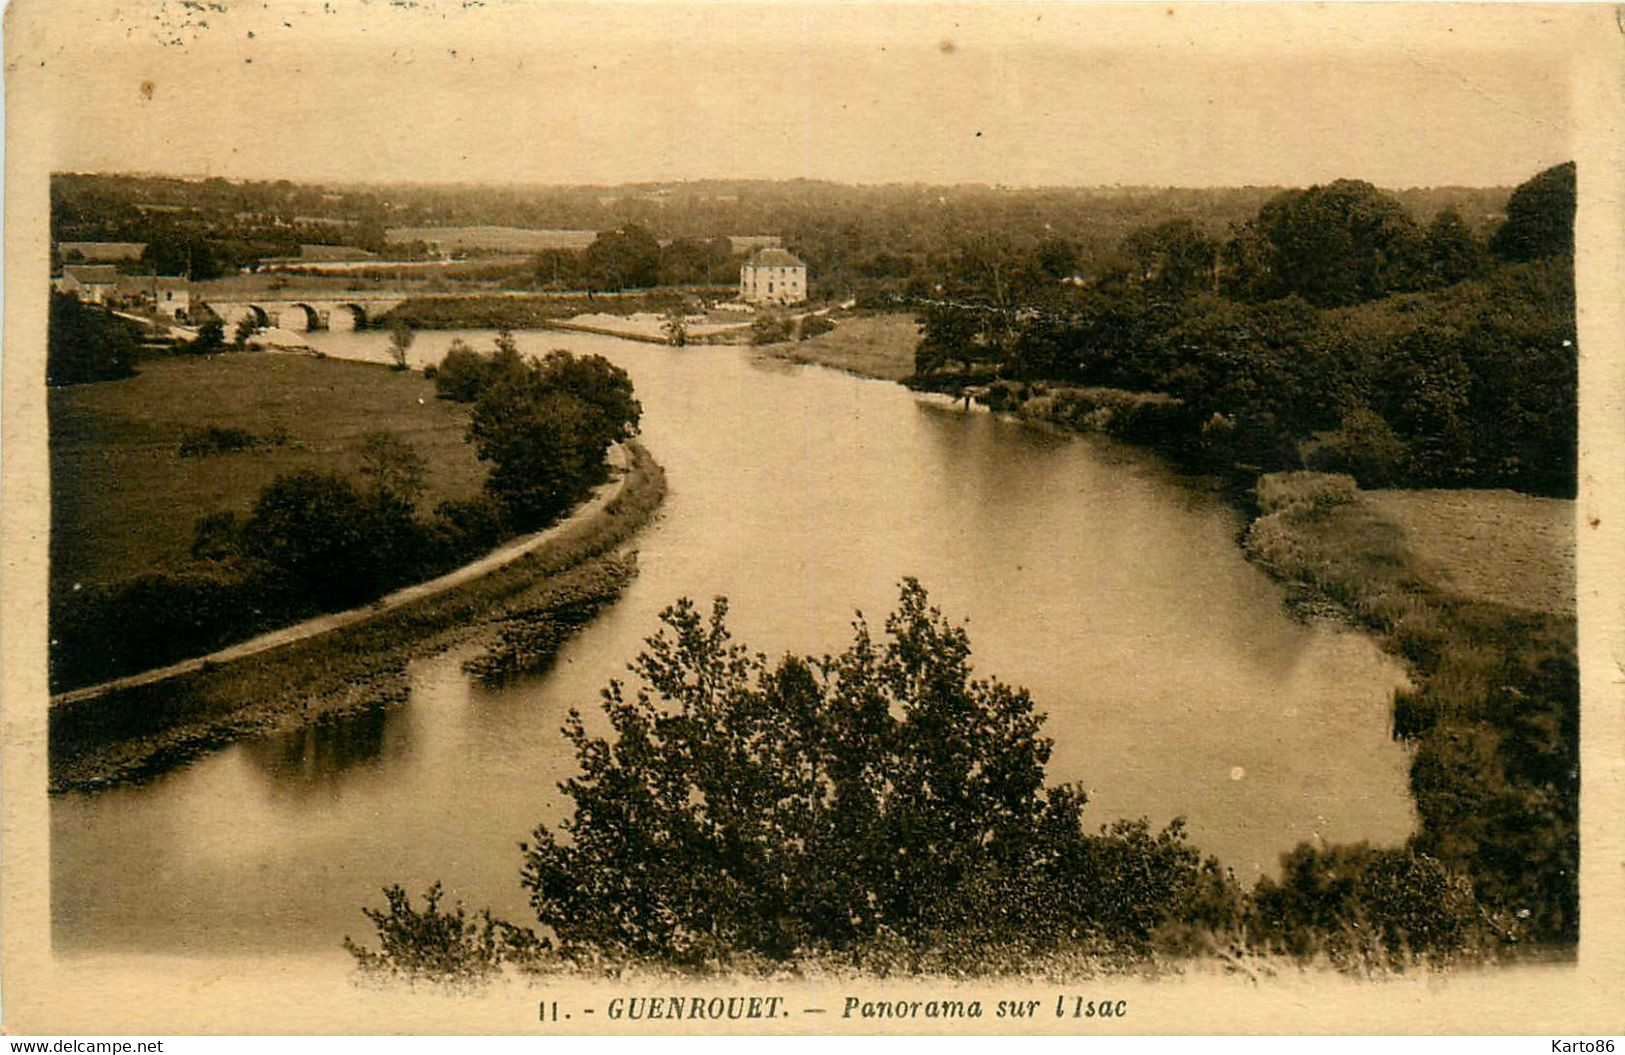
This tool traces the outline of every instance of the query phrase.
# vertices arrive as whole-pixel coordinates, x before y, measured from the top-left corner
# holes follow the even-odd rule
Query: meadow
[[[391,431],[412,444],[427,461],[421,508],[431,509],[442,500],[478,495],[487,472],[464,439],[469,413],[465,406],[435,399],[434,384],[416,372],[397,372],[382,366],[296,354],[240,353],[200,357],[182,356],[148,359],[130,379],[51,389],[49,396],[52,493],[51,571],[53,590],[123,580],[146,572],[175,571],[190,563],[195,520],[219,511],[249,512],[262,489],[279,475],[302,469],[351,473],[359,467],[359,443],[370,431]],[[236,440],[209,448],[210,435]]]

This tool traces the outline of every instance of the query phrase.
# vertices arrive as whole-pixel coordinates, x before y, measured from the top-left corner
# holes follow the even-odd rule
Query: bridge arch
[[[305,332],[324,328],[325,322],[324,314],[309,304],[301,302],[281,304],[280,318],[276,325],[283,329],[298,332]]]
[[[362,304],[351,302],[342,302],[334,305],[329,314],[329,327],[336,331],[350,331],[363,329],[369,323],[366,309]]]
[[[264,328],[272,324],[271,315],[261,305],[249,303],[227,303],[214,306],[216,311],[228,332],[232,331],[246,319],[250,319],[256,327]]]

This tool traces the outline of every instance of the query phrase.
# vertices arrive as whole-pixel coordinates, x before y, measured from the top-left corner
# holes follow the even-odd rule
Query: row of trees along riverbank
[[[1205,470],[1275,471],[1308,467],[1350,473],[1367,486],[1489,486],[1571,497],[1576,474],[1577,358],[1573,276],[1574,165],[1544,172],[1513,192],[1505,221],[1486,242],[1448,211],[1423,229],[1390,198],[1366,184],[1348,181],[1280,195],[1222,242],[1179,219],[1134,233],[1121,250],[1132,263],[1083,287],[1056,287],[1020,300],[1004,266],[965,270],[938,302],[924,306],[914,385],[948,392],[981,386],[999,406],[1042,400],[1031,412],[1156,445],[1184,466]],[[1155,402],[1100,395],[1108,389],[1158,394]]]
[[[308,616],[366,603],[400,586],[428,579],[487,552],[507,537],[545,527],[606,478],[606,448],[633,435],[642,412],[626,373],[600,357],[555,352],[540,360],[522,358],[511,339],[502,337],[479,386],[457,396],[472,404],[466,438],[489,469],[483,493],[466,499],[446,499],[427,514],[418,507],[424,484],[424,457],[393,431],[369,432],[360,442],[357,474],[305,469],[280,475],[264,488],[246,517],[227,509],[198,519],[188,569],[141,574],[115,583],[53,593],[51,671],[54,691],[91,684],[207,652]],[[236,430],[199,431],[193,457],[227,453],[275,441]]]

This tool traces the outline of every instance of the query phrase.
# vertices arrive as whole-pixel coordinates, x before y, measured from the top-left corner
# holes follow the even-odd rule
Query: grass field
[[[1573,614],[1575,606],[1574,502],[1495,490],[1377,490],[1363,493],[1362,499],[1383,518],[1399,527],[1405,546],[1417,561],[1418,572],[1441,588],[1477,600],[1485,600],[1557,614]]]
[[[876,314],[837,319],[837,329],[805,341],[764,346],[762,352],[796,362],[814,363],[866,376],[896,381],[914,374],[914,353],[919,340],[918,324],[912,314]]]
[[[189,563],[195,520],[219,510],[249,511],[261,489],[279,474],[300,469],[352,472],[359,466],[355,450],[364,434],[377,430],[394,432],[411,442],[428,461],[427,487],[419,507],[430,510],[443,498],[471,496],[482,488],[486,470],[463,439],[468,409],[435,399],[433,385],[416,372],[396,372],[378,365],[297,355],[250,353],[145,361],[138,376],[126,380],[54,389],[49,394],[52,485],[51,573],[53,589],[71,589],[74,583],[114,582],[146,571],[171,570]],[[189,431],[208,426],[243,428],[272,442],[248,450],[182,458],[178,450]]]

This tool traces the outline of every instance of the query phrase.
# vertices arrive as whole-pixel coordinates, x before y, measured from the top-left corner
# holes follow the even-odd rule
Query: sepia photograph
[[[354,1034],[1619,1034],[1622,1020],[1622,575],[1625,21],[1608,5],[916,3],[597,4],[486,0],[15,0],[7,13],[3,562],[4,1030],[37,1035]]]

